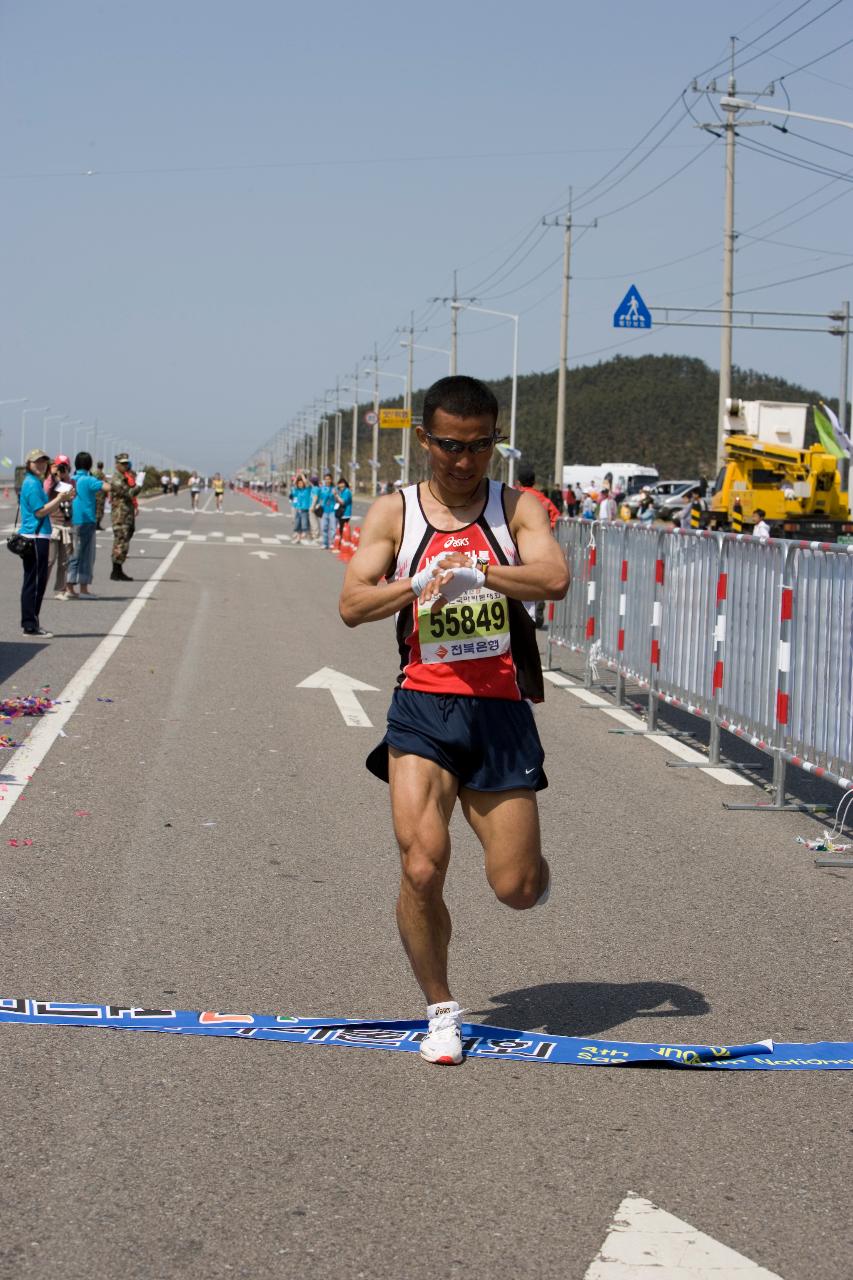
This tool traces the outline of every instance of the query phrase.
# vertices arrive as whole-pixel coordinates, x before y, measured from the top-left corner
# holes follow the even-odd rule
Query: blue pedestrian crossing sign
[[[651,329],[652,325],[651,315],[636,286],[632,284],[613,315],[613,327],[624,329]]]

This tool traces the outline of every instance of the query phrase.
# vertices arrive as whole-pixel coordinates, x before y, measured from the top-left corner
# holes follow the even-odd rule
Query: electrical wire
[[[744,232],[738,232],[738,238],[745,238],[756,243],[765,243],[775,246],[787,248],[805,252],[813,252],[822,256],[853,257],[853,250],[841,251],[795,244],[766,237],[756,237]]]
[[[853,159],[853,153],[809,137],[794,130],[786,126],[783,131],[789,136],[840,155]]]
[[[853,267],[853,258],[848,263],[836,264],[820,270],[749,288],[737,290],[737,296],[779,287],[783,285],[814,278]]]
[[[471,296],[477,296],[484,285],[492,280],[492,288],[495,287],[511,276],[518,268],[535,250],[548,233],[549,228],[539,222],[537,226],[540,233],[533,243],[511,268],[495,281],[491,279],[508,263],[523,246],[537,228],[533,228],[525,239],[509,257],[495,270],[471,287]]]
[[[775,148],[753,140],[748,141],[739,137],[739,145],[745,149],[800,169],[823,176],[829,176],[835,181],[853,181],[853,176],[848,174],[800,157],[789,156]]]
[[[745,44],[740,47],[742,53],[764,39],[774,31],[787,22],[803,9],[807,7],[814,0],[803,0],[785,16]],[[730,56],[724,55],[720,60],[698,73],[695,79],[712,74],[717,70],[728,65]],[[755,19],[743,30],[747,30],[760,19]],[[779,6],[772,6],[770,11]]]
[[[844,0],[832,0],[832,3],[820,12],[769,47],[760,50],[751,57],[738,63],[738,70],[742,70],[746,66],[764,56],[816,23],[823,17],[841,4]]]
[[[706,153],[716,142],[712,140],[694,154],[691,158],[672,173],[644,193],[621,205],[596,216],[597,221],[611,217],[643,201],[660,190],[670,182],[684,172]]]
[[[830,50],[784,74],[775,82],[780,84],[792,76],[813,66],[829,57],[853,43],[853,36]]]

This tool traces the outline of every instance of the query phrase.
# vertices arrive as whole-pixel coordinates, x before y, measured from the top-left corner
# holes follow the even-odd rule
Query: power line
[[[484,285],[488,282],[506,266],[538,229],[540,233],[538,237],[526,252],[504,276],[493,282],[493,287],[501,283],[517,269],[537,247],[547,233],[547,228],[543,229],[538,224],[530,230],[524,239],[508,257],[494,270],[471,287],[471,296],[477,295]]]
[[[827,256],[848,257],[853,256],[853,250],[838,251],[810,246],[805,246],[777,240],[764,236],[752,236],[744,232],[739,232],[739,238],[745,238],[757,243],[765,243],[775,246],[783,247],[805,252],[813,252],[819,255]]]
[[[746,66],[759,59],[817,22],[823,17],[841,4],[844,0],[834,0],[825,9],[767,48],[760,50],[751,57],[738,63],[738,70],[742,70]],[[805,7],[801,4],[800,8]]]
[[[786,73],[778,79],[778,84],[792,76],[813,66],[831,56],[842,49],[853,43],[853,36],[825,53],[801,65]]]
[[[644,193],[621,205],[597,216],[598,221],[615,215],[639,203],[657,192],[681,174],[693,164],[711,148],[716,144],[712,140],[699,150],[684,164]]]
[[[853,176],[806,159],[801,157],[790,156],[779,150],[757,141],[748,141],[738,136],[741,147],[759,154],[764,155],[779,162],[823,176],[829,176],[835,181],[853,181]]]
[[[835,265],[813,272],[784,279],[738,291],[738,296],[781,286],[787,284],[818,277],[823,275],[853,267],[853,258],[849,262]]]

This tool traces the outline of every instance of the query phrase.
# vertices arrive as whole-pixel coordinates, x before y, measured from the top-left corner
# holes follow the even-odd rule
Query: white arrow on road
[[[258,557],[264,560],[275,557],[275,553],[270,552],[266,551],[254,551],[249,553],[250,555]]]
[[[356,696],[356,691],[378,691],[376,687],[355,679],[325,666],[298,684],[296,688],[328,689],[331,693],[348,727],[372,727],[372,723]]]
[[[602,1247],[585,1274],[584,1280],[677,1280],[762,1280],[781,1280],[778,1276],[632,1192],[621,1203]]]

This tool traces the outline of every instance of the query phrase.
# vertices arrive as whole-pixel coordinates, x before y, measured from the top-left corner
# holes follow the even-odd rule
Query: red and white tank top
[[[541,670],[534,626],[523,605],[486,586],[469,591],[434,614],[429,604],[422,608],[417,600],[397,614],[397,634],[401,660],[399,683],[404,690],[519,700],[526,698],[541,700]],[[503,501],[505,485],[487,479],[487,490],[480,516],[462,529],[441,531],[430,524],[424,513],[417,484],[401,490],[404,507],[402,540],[390,578],[407,578],[453,551],[509,566],[521,562],[518,550],[509,528]]]

